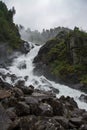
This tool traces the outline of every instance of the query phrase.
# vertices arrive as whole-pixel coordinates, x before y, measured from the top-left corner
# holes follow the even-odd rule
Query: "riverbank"
[[[0,129],[3,130],[58,130],[56,129],[61,130],[83,130],[87,129],[87,112],[84,110],[79,109],[77,104],[74,100],[73,98],[67,97],[66,98],[63,96],[58,99],[56,97],[55,93],[51,92],[53,91],[48,91],[48,92],[36,89],[31,85],[28,87],[26,87],[19,83],[17,83],[14,87],[8,84],[9,83],[4,83],[0,78],[0,121]]]

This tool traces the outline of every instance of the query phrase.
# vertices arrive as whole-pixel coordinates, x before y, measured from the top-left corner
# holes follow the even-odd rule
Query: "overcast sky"
[[[3,1],[7,4],[8,8],[12,8],[10,7],[14,6],[16,10],[16,14],[14,18],[14,22],[17,24],[20,24],[26,27],[26,28],[28,27],[34,30],[36,30],[36,29],[41,31],[43,28],[47,29],[55,27],[62,26],[72,28],[75,26],[80,26],[78,27],[85,29],[83,30],[87,30],[87,0],[1,0]]]

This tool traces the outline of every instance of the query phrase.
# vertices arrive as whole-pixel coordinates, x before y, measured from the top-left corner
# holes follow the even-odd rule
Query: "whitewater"
[[[77,90],[71,88],[67,86],[59,84],[60,83],[56,83],[53,81],[48,80],[47,78],[42,75],[40,76],[34,74],[35,63],[34,65],[33,61],[36,56],[37,56],[38,52],[41,47],[42,46],[38,46],[33,43],[29,42],[28,42],[31,48],[31,49],[28,54],[23,54],[14,59],[14,60],[11,66],[7,67],[9,68],[7,69],[0,68],[0,72],[4,74],[7,74],[8,73],[16,75],[17,79],[13,82],[12,83],[11,77],[7,76],[5,80],[7,82],[13,85],[15,85],[18,81],[19,80],[24,80],[25,82],[25,86],[33,85],[36,88],[47,91],[52,91],[53,89],[58,90],[59,90],[59,93],[56,93],[56,95],[58,98],[62,96],[63,94],[65,97],[69,96],[73,98],[74,98],[74,99],[77,103],[79,108],[87,110],[87,103],[80,101],[79,98],[82,94],[87,95],[87,94],[84,93]],[[26,77],[28,78],[25,78]]]

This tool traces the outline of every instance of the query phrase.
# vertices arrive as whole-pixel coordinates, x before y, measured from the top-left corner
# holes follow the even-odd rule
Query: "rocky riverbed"
[[[28,87],[21,85],[23,84],[17,83],[14,87],[6,83],[2,81],[4,80],[0,79],[0,130],[87,130],[87,113],[85,110],[79,109],[77,104],[74,100],[73,98],[67,97],[66,98],[63,96],[58,99],[55,94],[51,91],[46,92],[46,91],[39,90],[34,88],[35,87],[31,85]]]

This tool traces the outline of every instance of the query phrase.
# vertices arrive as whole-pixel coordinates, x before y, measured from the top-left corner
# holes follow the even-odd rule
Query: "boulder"
[[[87,96],[83,94],[82,94],[79,99],[82,101],[83,101],[87,103]]]
[[[63,116],[64,114],[64,109],[63,105],[59,100],[55,98],[56,99],[52,99],[47,102],[50,104],[53,109],[53,115]]]
[[[31,48],[28,42],[25,42],[24,45],[24,53],[27,54],[30,50]]]
[[[25,81],[23,80],[17,80],[19,81],[15,84],[15,88],[16,87],[20,88],[25,86]]]
[[[19,116],[25,116],[30,114],[30,109],[29,105],[28,105],[24,102],[18,102],[16,106],[16,114]]]
[[[74,117],[70,119],[69,122],[70,122],[76,126],[78,129],[80,127],[82,123],[84,123],[82,119],[82,117],[77,117],[79,118]]]
[[[69,120],[63,116],[56,116],[52,118],[54,119],[62,125],[65,129],[69,129]]]
[[[34,91],[34,88],[31,84],[29,87],[21,87],[21,88],[25,95],[26,94],[29,95],[27,94],[31,95]]]
[[[12,74],[8,73],[4,75],[4,79],[6,79],[8,76],[10,78],[13,83],[14,83],[15,80],[17,80],[17,76],[14,74]]]
[[[38,120],[35,124],[35,130],[64,130],[64,128],[57,122],[53,119],[48,118],[46,119],[45,117],[44,119]]]
[[[19,126],[21,130],[64,130],[64,128],[57,122],[53,119],[44,117],[45,118],[32,116],[28,116],[26,117],[21,118]]]
[[[18,67],[21,71],[21,69],[26,69],[27,66],[26,65],[25,61],[24,61],[20,62],[20,64],[18,66]]]
[[[75,110],[73,109],[78,108],[78,106],[76,102],[75,103],[74,99],[68,96],[67,97],[61,96],[59,100],[61,100],[59,101],[65,105],[67,109],[71,110]]]
[[[40,101],[45,102],[51,99],[56,97],[56,95],[51,91],[46,91],[38,90],[34,90],[34,93],[33,91],[32,96],[39,100]]]
[[[34,127],[36,120],[37,122],[37,117],[33,115],[30,116],[22,117],[20,120],[18,125],[19,129],[20,130],[37,130],[33,128],[36,128]]]
[[[12,125],[11,125],[9,130],[22,130],[20,126],[19,128],[20,120],[21,119],[17,119],[13,121]]]
[[[8,108],[6,111],[6,112],[11,120],[14,121],[17,117],[16,113],[15,112],[15,108]]]
[[[10,130],[10,126],[12,125],[12,122],[9,117],[2,105],[0,103],[0,130]]]
[[[34,98],[36,97],[28,96],[30,97],[25,97],[25,102],[29,105],[34,105],[39,103],[38,99]]]
[[[87,123],[87,111],[83,113],[82,115],[83,121],[84,119]]]
[[[15,74],[11,74],[13,75],[10,75],[12,83],[13,82],[16,80],[17,80],[17,76]]]
[[[15,106],[17,103],[19,99],[15,98],[17,97],[12,96],[8,99],[4,99],[2,102],[5,107],[6,108],[15,107]]]
[[[79,130],[87,130],[87,124],[83,124],[83,126],[82,124]]]
[[[71,113],[71,117],[76,117],[77,119],[80,115],[84,116],[82,115],[86,113],[85,110],[77,108],[75,108]]]
[[[18,98],[19,97],[24,96],[24,94],[22,90],[20,88],[14,87],[13,90],[14,96]]]
[[[8,90],[12,88],[13,86],[10,84],[4,81],[0,78],[0,88],[4,88]]]
[[[59,93],[59,90],[53,87],[50,87],[50,90],[51,88],[53,92],[57,94]]]
[[[45,103],[41,103],[39,106],[39,111],[40,115],[47,116],[52,116],[53,114],[53,110],[51,106],[49,104]]]
[[[11,91],[9,90],[0,90],[0,100],[7,98],[9,98],[11,95]]]
[[[34,97],[25,97],[25,103],[29,105],[30,107],[30,114],[33,114],[38,115],[39,111],[38,106],[39,105],[39,101]]]
[[[28,80],[29,76],[26,76],[24,78],[26,82]]]

